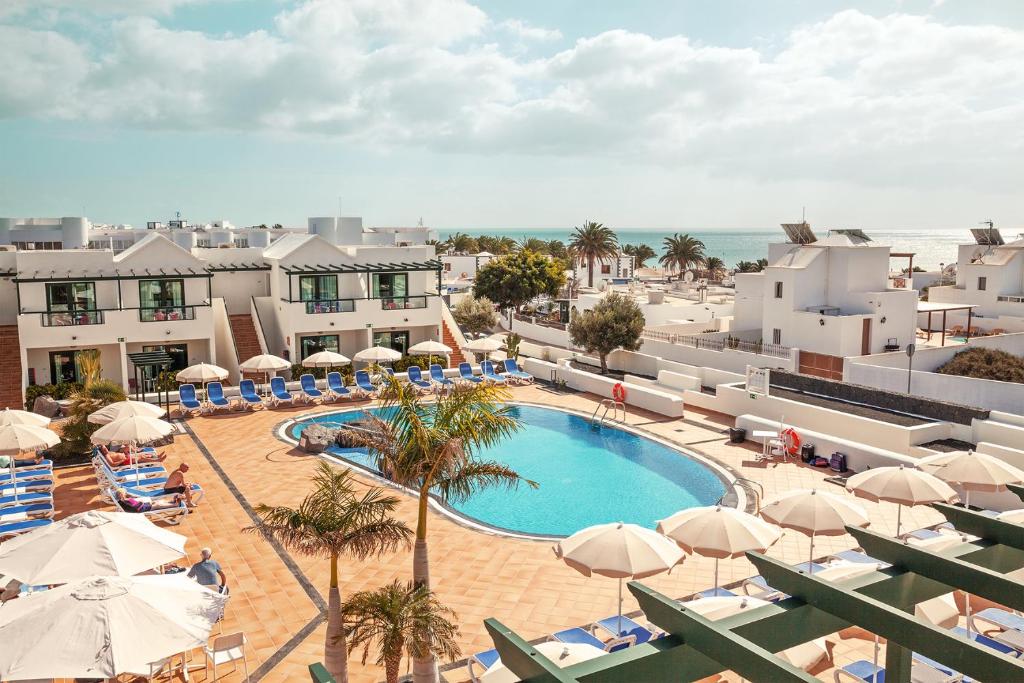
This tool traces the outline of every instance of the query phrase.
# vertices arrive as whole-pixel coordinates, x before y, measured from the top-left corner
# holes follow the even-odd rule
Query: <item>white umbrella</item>
[[[707,597],[681,603],[682,607],[688,610],[692,610],[712,621],[736,615],[752,609],[772,604],[768,601],[752,597],[737,595],[731,596],[717,596]]]
[[[127,417],[105,424],[92,434],[91,439],[93,444],[128,443],[143,444],[158,440],[172,434],[175,430],[173,425],[165,421],[153,417],[136,415],[136,416]]]
[[[339,353],[325,350],[307,356],[302,362],[303,367],[336,367],[345,365],[351,362],[349,358]]]
[[[814,489],[803,489],[785,493],[767,504],[759,511],[763,518],[779,526],[795,530],[810,537],[810,561],[813,562],[814,535],[836,536],[846,534],[846,526],[866,527],[870,522],[865,509],[856,502],[845,497]],[[813,572],[813,565],[809,563],[808,570]]]
[[[186,537],[157,526],[144,515],[95,510],[76,514],[0,544],[0,575],[8,576],[24,584],[35,585],[63,584],[98,575],[130,576],[179,559],[184,556]]]
[[[24,424],[9,424],[0,426],[0,455],[8,455],[13,456],[21,453],[53,447],[59,443],[60,439],[56,433],[46,427]]]
[[[1024,524],[1024,509],[1015,509],[1002,512],[997,515],[995,519],[1011,523]]]
[[[965,506],[970,507],[969,499],[971,491],[997,492],[1006,490],[1008,484],[1015,484],[1024,481],[1024,471],[990,455],[972,451],[941,453],[923,458],[918,463],[919,469],[934,475],[945,482],[959,484],[966,493]]]
[[[846,488],[857,495],[872,500],[898,503],[897,529],[896,536],[900,534],[902,507],[939,502],[953,502],[958,499],[956,492],[947,484],[935,476],[924,471],[899,465],[898,467],[881,467],[867,470],[854,475],[847,480]]]
[[[652,530],[635,525],[619,522],[592,526],[581,530],[557,543],[553,548],[556,556],[571,567],[588,577],[594,574],[619,579],[618,615],[621,620],[622,606],[622,578],[639,579],[655,575],[669,570],[684,560],[684,553],[674,542]],[[617,629],[621,632],[621,621]]]
[[[410,347],[408,353],[414,355],[428,355],[428,363],[432,362],[432,355],[447,355],[453,352],[451,348],[439,342],[432,340],[428,340],[416,344]]]
[[[210,364],[204,363],[200,363],[188,367],[178,372],[175,377],[176,381],[183,383],[190,383],[194,384],[198,383],[204,385],[209,382],[220,381],[228,377],[229,373],[226,369]]]
[[[554,641],[548,641],[532,646],[538,651],[561,668],[599,657],[604,656],[605,652],[592,645],[583,643],[579,644],[565,643]],[[480,679],[481,683],[515,683],[519,681],[519,677],[506,667],[499,659],[484,672]]]
[[[34,426],[45,426],[50,423],[50,418],[39,414],[23,410],[5,408],[0,414],[0,426],[15,424],[22,424]]]
[[[261,354],[252,357],[239,364],[239,370],[243,372],[253,372],[268,373],[287,369],[292,365],[289,361],[271,354]]]
[[[677,543],[687,552],[713,558],[715,562],[714,583],[717,592],[719,586],[718,573],[720,559],[739,557],[748,551],[763,552],[781,538],[781,529],[738,509],[720,506],[711,506],[686,509],[658,522],[657,530]]]
[[[94,424],[107,424],[127,417],[144,416],[159,418],[166,414],[166,410],[156,405],[141,401],[127,400],[110,404],[88,416],[87,421]]]
[[[483,337],[469,342],[465,345],[465,349],[475,352],[480,352],[487,353],[499,350],[503,344],[500,339],[493,337]]]
[[[150,665],[182,652],[206,645],[212,626],[222,614],[227,598],[198,584],[182,574],[127,577],[92,577],[7,603],[0,613],[0,679],[11,680],[65,678],[114,678],[121,674],[150,675]]]
[[[355,356],[355,360],[362,362],[375,363],[392,362],[401,358],[403,354],[393,349],[377,345],[360,351]]]

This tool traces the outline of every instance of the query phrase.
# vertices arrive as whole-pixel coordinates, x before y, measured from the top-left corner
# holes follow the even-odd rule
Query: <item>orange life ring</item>
[[[622,383],[616,383],[613,387],[612,392],[612,396],[614,400],[621,402],[625,402],[626,396],[626,391]]]
[[[780,433],[784,443],[786,452],[790,455],[796,456],[800,451],[802,440],[799,434],[792,428],[787,428]]]

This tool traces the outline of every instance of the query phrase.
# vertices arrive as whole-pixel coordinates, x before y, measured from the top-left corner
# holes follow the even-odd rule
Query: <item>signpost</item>
[[[911,392],[912,372],[912,359],[917,347],[914,343],[909,343],[906,348],[906,352],[908,359],[908,377],[907,390],[908,396]]]
[[[755,399],[759,396],[769,396],[770,376],[770,370],[767,368],[759,368],[748,365],[746,371],[746,389],[750,398]]]

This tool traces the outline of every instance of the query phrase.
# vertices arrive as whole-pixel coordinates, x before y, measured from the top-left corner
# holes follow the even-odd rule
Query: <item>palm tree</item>
[[[687,234],[676,234],[663,240],[665,252],[659,259],[659,263],[673,271],[684,271],[692,267],[696,267],[704,262],[704,246],[703,242]]]
[[[416,391],[416,387],[385,375],[384,381],[388,384],[381,401],[386,418],[368,415],[370,423],[366,430],[349,430],[352,441],[367,448],[374,458],[377,469],[393,481],[418,493],[418,511],[413,562],[413,579],[418,586],[430,586],[427,532],[429,502],[432,492],[444,502],[466,500],[478,489],[490,486],[516,487],[522,482],[534,488],[537,483],[522,478],[518,473],[500,462],[481,460],[474,455],[476,451],[496,444],[517,430],[520,424],[507,403],[508,392],[497,385],[478,385],[470,389],[440,395],[436,400],[428,402]],[[437,681],[436,662],[431,654],[414,658],[413,675],[416,683]]]
[[[454,612],[442,605],[430,589],[410,581],[404,585],[397,580],[374,591],[364,591],[354,594],[342,608],[344,626],[351,652],[363,647],[362,663],[366,663],[371,645],[376,643],[379,652],[376,664],[384,666],[386,683],[397,683],[402,658],[405,654],[412,658],[434,656],[454,661],[462,653],[455,639],[460,630],[448,617],[455,617]]]
[[[517,250],[529,250],[537,253],[544,254],[548,253],[548,243],[544,240],[537,238],[525,238],[517,244]]]
[[[720,257],[710,256],[705,258],[704,265],[706,271],[707,271],[709,279],[715,279],[721,275],[726,269],[725,263]]]
[[[737,272],[744,273],[749,273],[758,272],[758,264],[754,262],[742,260],[736,264],[736,268]]]
[[[588,286],[593,288],[593,277],[595,261],[599,259],[615,257],[618,253],[618,241],[614,232],[603,224],[591,221],[585,221],[582,227],[576,227],[569,246],[576,259],[587,262],[588,270]]]
[[[656,253],[648,244],[640,244],[638,245],[625,245],[622,250],[627,255],[634,256],[634,268],[643,268],[647,260],[655,257]]]
[[[762,271],[768,266],[768,259],[764,258],[760,258],[755,262],[758,273]]]
[[[511,237],[503,236],[496,239],[494,253],[503,255],[515,252],[518,244]]]
[[[349,470],[337,470],[322,461],[312,479],[314,488],[296,508],[259,504],[254,510],[261,520],[244,531],[260,533],[267,540],[278,542],[289,550],[308,556],[328,559],[330,563],[330,580],[328,604],[328,626],[324,658],[325,668],[341,683],[347,682],[347,650],[343,626],[338,574],[338,560],[344,554],[360,559],[391,552],[408,542],[412,532],[405,524],[391,516],[398,506],[399,498],[385,494],[383,489],[371,487],[361,497],[355,493]]]
[[[474,238],[464,233],[456,232],[449,237],[447,241],[454,252],[459,253],[470,253],[476,251],[477,244]]]

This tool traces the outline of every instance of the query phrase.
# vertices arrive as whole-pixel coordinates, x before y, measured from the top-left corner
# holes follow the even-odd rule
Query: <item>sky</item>
[[[363,215],[366,225],[412,225],[418,220],[442,229],[564,227],[595,219],[617,228],[709,229],[771,226],[805,216],[815,226],[875,229],[972,227],[989,218],[1004,228],[1024,228],[1024,3],[1019,0],[716,0],[505,0],[0,0],[0,216],[86,215],[95,222],[143,224],[173,218],[303,226],[308,215]]]

